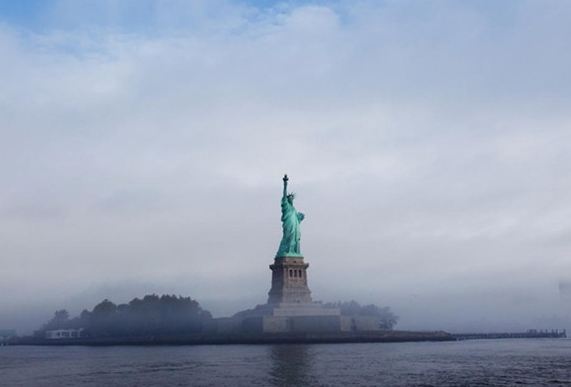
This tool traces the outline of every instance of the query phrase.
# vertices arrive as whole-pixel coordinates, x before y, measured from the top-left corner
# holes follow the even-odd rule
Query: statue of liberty
[[[284,174],[283,181],[283,195],[281,201],[281,206],[282,216],[281,216],[283,235],[276,257],[286,257],[288,256],[301,257],[300,248],[300,239],[301,235],[300,228],[300,224],[305,217],[303,213],[297,212],[293,204],[295,197],[295,193],[287,193],[288,176]]]

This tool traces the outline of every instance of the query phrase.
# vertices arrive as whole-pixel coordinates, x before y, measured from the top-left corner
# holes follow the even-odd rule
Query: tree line
[[[125,304],[116,304],[106,299],[95,306],[91,311],[85,310],[77,317],[71,318],[66,310],[56,311],[52,319],[42,326],[40,330],[36,332],[36,336],[44,336],[47,330],[83,328],[83,335],[89,337],[112,337],[149,336],[179,334],[185,334],[201,332],[205,326],[212,318],[211,313],[200,306],[198,302],[188,297],[169,295],[146,295],[142,299],[136,298]]]
[[[116,337],[144,337],[192,334],[204,332],[207,327],[212,327],[212,316],[210,312],[202,308],[198,302],[189,297],[170,295],[147,295],[140,299],[136,298],[125,304],[116,304],[106,299],[95,306],[91,311],[83,310],[78,316],[71,318],[66,310],[57,310],[52,319],[43,325],[41,329],[35,332],[36,337],[44,337],[47,330],[68,329],[83,329],[82,336],[95,338]],[[380,328],[390,330],[396,325],[398,318],[389,307],[381,307],[373,304],[362,305],[355,301],[328,303],[324,307],[339,308],[343,316],[362,316],[375,317],[378,321]],[[236,313],[233,318],[245,318],[255,313],[256,309],[264,306],[259,306],[256,308]]]

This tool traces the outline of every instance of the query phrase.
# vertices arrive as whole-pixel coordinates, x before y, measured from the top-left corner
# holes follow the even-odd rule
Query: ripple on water
[[[490,340],[436,343],[397,343],[294,345],[276,345],[113,347],[0,347],[0,386],[145,386],[158,385],[181,386],[358,386],[369,385],[414,386],[456,386],[571,385],[571,340],[534,339],[530,340]]]

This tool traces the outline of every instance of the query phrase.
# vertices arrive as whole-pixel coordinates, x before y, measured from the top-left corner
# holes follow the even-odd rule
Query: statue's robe
[[[277,256],[300,255],[300,239],[301,235],[300,228],[300,223],[304,218],[304,214],[297,212],[294,206],[288,202],[287,197],[283,197],[281,203],[282,215],[281,219],[282,223],[283,236],[280,244]]]

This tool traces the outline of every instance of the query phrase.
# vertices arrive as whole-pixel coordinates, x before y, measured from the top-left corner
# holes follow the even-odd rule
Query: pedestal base
[[[268,304],[293,304],[298,303],[307,304],[312,302],[311,293],[308,287],[307,274],[307,269],[310,264],[304,263],[303,257],[276,257],[274,263],[269,267],[272,271],[272,283],[271,288],[268,294]]]
[[[338,308],[325,308],[321,303],[315,302],[309,303],[284,303],[269,305],[270,310],[270,314],[262,318],[262,331],[267,333],[288,332],[335,332],[343,330],[342,317]]]
[[[256,333],[290,333],[295,332],[299,333],[304,332],[336,332],[350,330],[350,325],[344,316],[341,316],[339,308],[330,308],[324,307],[320,302],[312,302],[308,303],[289,303],[269,304],[259,305],[255,308],[251,310],[242,312],[233,318],[240,322],[240,326],[245,332]]]

